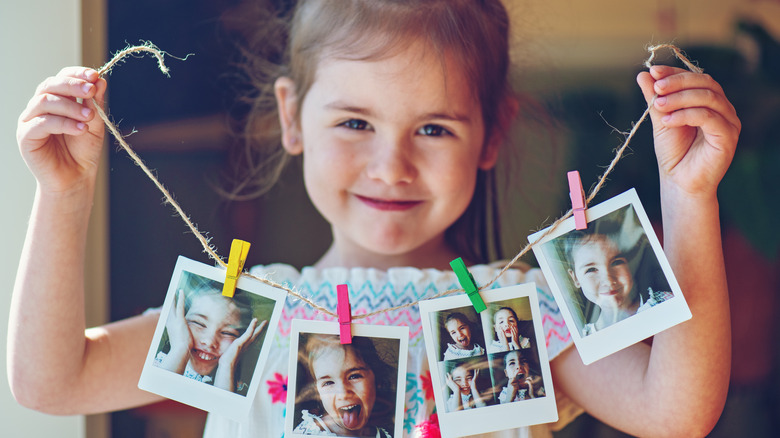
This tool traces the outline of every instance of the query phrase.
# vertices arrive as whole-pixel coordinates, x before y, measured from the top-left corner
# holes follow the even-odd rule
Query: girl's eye
[[[189,319],[188,324],[194,325],[201,328],[205,328],[207,326],[201,322],[194,320],[190,320]]]
[[[363,120],[359,119],[350,119],[340,124],[348,129],[357,130],[366,130],[369,126],[367,122]]]
[[[350,380],[354,380],[363,378],[363,375],[360,373],[356,373],[352,374],[348,377]]]
[[[237,333],[231,332],[222,332],[222,335],[228,337],[237,338],[239,335]]]
[[[626,259],[625,259],[621,257],[613,260],[612,265],[615,266],[622,265],[627,263]]]
[[[426,136],[432,136],[437,137],[450,134],[450,132],[443,127],[439,125],[433,124],[427,124],[422,127],[418,130],[418,134]]]
[[[596,268],[590,267],[591,268],[587,268],[585,271],[586,274],[594,273],[596,272]]]
[[[320,385],[323,387],[325,387],[333,385],[334,382],[329,380],[327,381],[322,381]]]

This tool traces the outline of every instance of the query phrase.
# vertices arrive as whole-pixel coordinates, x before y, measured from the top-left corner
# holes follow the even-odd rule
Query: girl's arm
[[[639,75],[638,82],[648,102],[658,93],[651,112],[660,177],[665,251],[693,315],[692,319],[656,335],[651,346],[639,343],[587,366],[583,365],[575,349],[569,349],[552,362],[556,383],[563,391],[597,418],[617,428],[638,436],[704,436],[713,428],[723,409],[729,382],[731,341],[728,296],[725,278],[716,190],[734,154],[741,125],[732,106],[717,83],[708,76],[669,67],[655,66]]]
[[[72,66],[42,83],[18,120],[17,138],[22,155],[37,181],[35,201],[13,292],[8,335],[8,372],[11,389],[19,404],[52,414],[92,413],[129,407],[155,401],[160,397],[138,390],[137,382],[156,323],[157,315],[140,316],[86,331],[84,311],[84,263],[87,223],[92,204],[98,164],[103,140],[103,125],[91,103],[91,97],[101,101],[107,84],[93,70]],[[83,104],[75,99],[85,99]]]

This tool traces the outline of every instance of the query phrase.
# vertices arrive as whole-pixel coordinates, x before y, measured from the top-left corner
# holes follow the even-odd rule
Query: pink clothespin
[[[578,171],[574,170],[567,173],[570,193],[570,197],[572,204],[572,209],[575,221],[575,228],[578,230],[582,230],[587,228],[587,221],[585,213],[587,206],[585,198],[585,193],[582,184],[580,176]]]
[[[351,325],[351,306],[349,300],[349,292],[346,284],[337,285],[337,308],[340,336],[340,344],[352,344]]]

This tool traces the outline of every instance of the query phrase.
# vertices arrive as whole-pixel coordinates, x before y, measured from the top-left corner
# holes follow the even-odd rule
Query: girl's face
[[[568,271],[576,286],[580,288],[587,299],[600,307],[610,307],[625,308],[630,307],[633,303],[632,291],[634,286],[633,277],[626,259],[612,240],[603,235],[594,235],[572,251],[573,269]]]
[[[527,361],[521,360],[520,353],[518,350],[512,350],[505,357],[505,374],[510,381],[516,377],[521,380],[528,376],[529,368]]]
[[[190,353],[190,364],[195,371],[202,375],[209,375],[217,367],[219,359],[233,341],[241,335],[241,329],[240,312],[230,300],[216,295],[202,295],[193,299],[190,308],[185,316],[193,341],[193,347]]]
[[[339,435],[360,436],[364,433],[369,421],[376,398],[375,376],[372,370],[353,352],[352,348],[331,348],[324,351],[312,361],[311,365],[320,399],[327,414],[331,418],[326,419],[334,432]]]
[[[470,326],[468,324],[457,319],[453,319],[447,322],[446,327],[457,348],[462,349],[471,349],[472,347]]]
[[[495,315],[495,330],[498,336],[502,335],[508,338],[511,338],[513,329],[516,333],[518,325],[518,322],[514,314],[510,311],[506,309],[500,309]]]
[[[462,394],[466,395],[471,392],[470,388],[471,382],[473,379],[473,371],[468,369],[463,366],[459,366],[454,368],[451,375],[453,380],[458,386]]]
[[[398,263],[419,261],[430,264],[430,252],[445,250],[444,231],[462,215],[472,198],[478,168],[487,169],[494,165],[497,146],[484,147],[484,129],[480,105],[471,94],[471,88],[455,64],[448,60],[443,67],[440,57],[433,50],[418,44],[412,44],[398,54],[377,60],[363,61],[324,56],[317,69],[316,77],[302,104],[299,124],[294,117],[294,86],[281,80],[276,83],[283,129],[283,141],[289,153],[303,153],[305,185],[311,200],[332,226],[334,241],[331,251],[337,253],[341,264],[382,265],[378,258],[394,257]]]

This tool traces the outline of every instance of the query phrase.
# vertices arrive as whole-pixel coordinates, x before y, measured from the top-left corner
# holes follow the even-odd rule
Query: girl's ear
[[[491,135],[487,140],[481,154],[479,168],[483,170],[488,170],[494,167],[497,161],[501,144],[505,141],[509,134],[512,124],[516,117],[519,110],[519,101],[514,97],[508,97],[503,100],[498,113],[499,119]]]
[[[275,82],[274,88],[278,109],[279,118],[282,134],[282,143],[285,150],[292,155],[297,155],[303,153],[303,148],[297,115],[298,109],[298,102],[294,82],[288,77],[279,77]]]
[[[580,288],[581,286],[579,282],[576,277],[576,275],[571,268],[567,270],[571,278],[575,286],[575,287]]]

